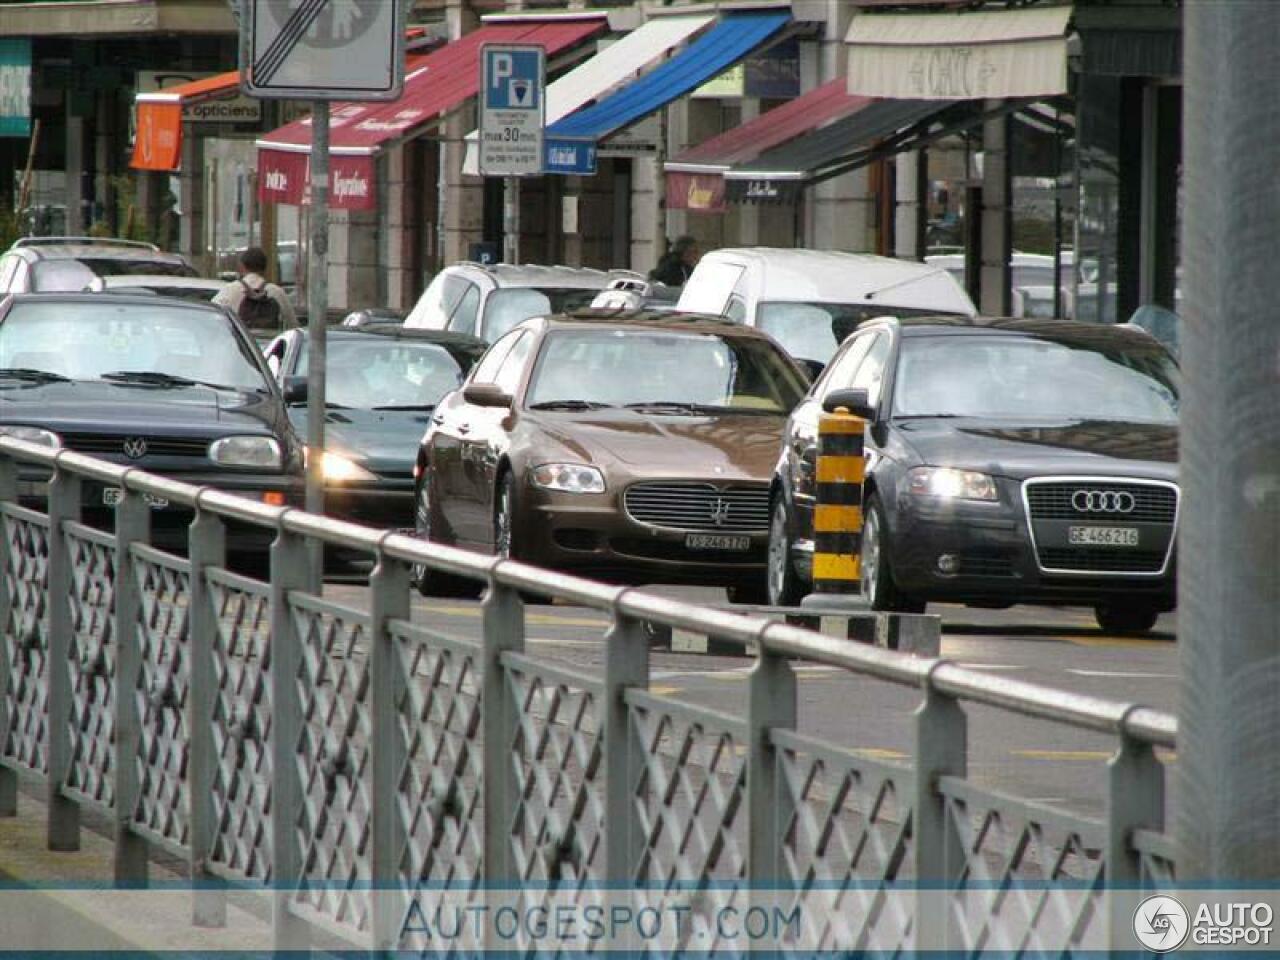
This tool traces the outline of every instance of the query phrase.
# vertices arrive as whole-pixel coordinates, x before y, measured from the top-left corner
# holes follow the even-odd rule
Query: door
[[[470,472],[471,449],[468,442],[477,418],[484,409],[467,403],[459,390],[438,406],[432,415],[428,449],[428,470],[427,479],[434,508],[433,530],[440,530],[438,539],[466,546],[482,546],[488,527],[488,517],[474,517],[476,504]],[[483,356],[466,383],[494,383],[499,368],[515,342],[515,333],[498,341]]]

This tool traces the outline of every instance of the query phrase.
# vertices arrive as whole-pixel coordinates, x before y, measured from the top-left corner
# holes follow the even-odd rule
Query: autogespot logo
[[[1165,953],[1176,949],[1182,945],[1186,939],[1190,928],[1190,917],[1185,907],[1175,898],[1163,894],[1146,898],[1138,907],[1133,918],[1133,932],[1144,948],[1157,953]]]

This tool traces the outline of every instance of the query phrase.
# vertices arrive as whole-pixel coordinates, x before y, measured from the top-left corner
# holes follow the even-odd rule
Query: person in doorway
[[[237,266],[238,278],[225,286],[214,298],[214,302],[227,307],[238,316],[242,323],[250,330],[277,331],[298,326],[296,314],[288,296],[281,287],[266,280],[264,274],[267,267],[267,258],[264,250],[258,247],[249,247],[241,253]]]
[[[701,255],[697,240],[691,235],[683,235],[677,238],[649,275],[650,280],[672,286],[683,286],[691,274]]]

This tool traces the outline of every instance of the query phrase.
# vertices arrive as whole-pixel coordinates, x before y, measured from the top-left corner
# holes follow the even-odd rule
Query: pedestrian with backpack
[[[258,247],[249,247],[241,253],[237,268],[238,278],[228,284],[215,296],[213,301],[230,309],[249,330],[276,332],[298,326],[296,314],[288,296],[281,287],[267,281],[263,275],[267,266],[267,258],[264,250]]]

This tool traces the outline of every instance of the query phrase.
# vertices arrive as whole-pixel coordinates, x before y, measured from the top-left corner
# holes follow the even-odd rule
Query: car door
[[[488,528],[488,517],[475,517],[476,497],[470,488],[469,459],[464,462],[464,451],[470,458],[470,449],[466,444],[481,409],[466,402],[461,389],[445,397],[432,414],[428,443],[428,482],[436,513],[441,522],[441,539],[465,545],[481,544]],[[515,333],[494,344],[479,361],[466,383],[494,383],[499,367],[515,343]]]
[[[486,542],[492,544],[494,540],[494,508],[496,497],[497,468],[502,456],[509,447],[509,434],[515,419],[511,408],[484,408],[475,419],[474,427],[468,441],[473,489],[477,503],[477,515],[484,517],[486,522]],[[513,407],[519,396],[535,345],[536,335],[530,331],[521,331],[516,338],[512,347],[498,369],[494,382],[507,395],[513,398]]]

